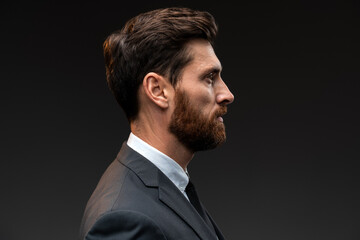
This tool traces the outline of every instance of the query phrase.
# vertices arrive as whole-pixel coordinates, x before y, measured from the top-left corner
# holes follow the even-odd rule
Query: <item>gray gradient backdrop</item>
[[[102,44],[108,34],[121,27],[127,19],[141,12],[160,7],[183,6],[210,11],[215,17],[220,27],[216,51],[224,67],[223,77],[236,97],[225,119],[228,136],[228,142],[216,150],[198,153],[189,166],[189,171],[196,184],[201,198],[228,238],[232,240],[269,240],[317,240],[360,239],[359,222],[359,159],[360,86],[359,53],[359,1],[251,1],[234,3],[229,1],[135,1],[131,1],[73,2],[18,2],[3,4],[0,15],[1,37],[1,105],[0,240],[24,239],[53,240],[76,239],[85,204],[104,170],[114,158],[129,132],[126,119],[106,86]]]

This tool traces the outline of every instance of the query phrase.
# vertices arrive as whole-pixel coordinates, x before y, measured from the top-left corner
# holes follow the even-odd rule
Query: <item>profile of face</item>
[[[169,126],[169,131],[175,135],[180,142],[193,152],[212,149],[223,143],[226,139],[225,127],[222,116],[227,113],[227,105],[233,102],[234,97],[222,79],[220,74],[222,69],[221,64],[216,55],[210,43],[204,40],[192,40],[187,46],[193,59],[183,70],[181,77],[175,89],[175,106],[171,118]]]

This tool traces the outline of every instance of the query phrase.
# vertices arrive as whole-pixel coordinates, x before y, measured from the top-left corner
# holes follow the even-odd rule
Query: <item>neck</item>
[[[142,140],[158,150],[171,158],[175,161],[186,171],[187,166],[195,154],[188,149],[181,143],[178,140],[167,128],[164,128],[165,124],[150,124],[146,122],[140,120],[136,120],[130,123],[131,132]]]

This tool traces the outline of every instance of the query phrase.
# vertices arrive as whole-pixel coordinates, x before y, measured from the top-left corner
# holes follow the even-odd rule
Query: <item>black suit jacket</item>
[[[87,204],[81,225],[80,234],[80,239],[86,239],[91,240],[100,239],[105,240],[116,239],[161,240],[165,239],[170,240],[188,240],[199,239],[208,240],[225,239],[207,212],[207,215],[212,223],[213,227],[209,227],[200,216],[191,204],[178,189],[158,168],[145,158],[129,147],[124,143],[117,157],[108,168],[103,175]]]

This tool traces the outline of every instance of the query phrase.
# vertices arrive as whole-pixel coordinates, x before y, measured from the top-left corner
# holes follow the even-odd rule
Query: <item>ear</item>
[[[169,107],[169,93],[170,89],[172,86],[168,80],[162,76],[156,73],[152,72],[150,72],[144,77],[143,82],[143,88],[146,95],[151,101],[160,107],[164,109]]]

